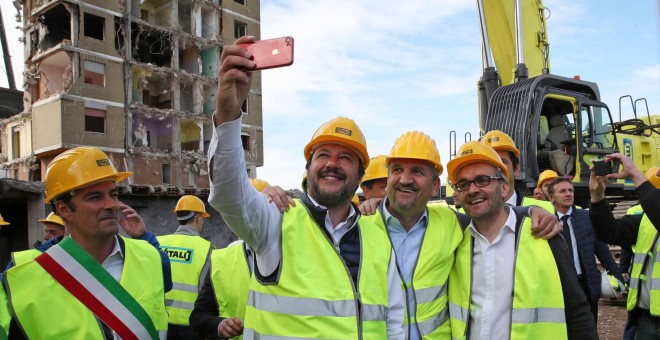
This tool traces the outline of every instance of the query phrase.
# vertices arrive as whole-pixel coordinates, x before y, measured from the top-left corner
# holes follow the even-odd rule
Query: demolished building
[[[222,46],[245,34],[260,37],[260,0],[130,0],[111,1],[93,0],[13,0],[22,26],[25,65],[23,91],[24,110],[0,121],[0,167],[10,178],[26,181],[42,181],[47,166],[53,158],[65,150],[80,146],[95,146],[105,151],[120,171],[131,171],[135,173],[122,187],[122,195],[141,196],[169,196],[174,198],[184,194],[208,195],[207,153],[213,130],[212,115],[214,111],[218,66]],[[248,100],[243,104],[243,140],[249,177],[256,177],[256,168],[263,165],[263,135],[261,105],[261,75],[256,72]]]

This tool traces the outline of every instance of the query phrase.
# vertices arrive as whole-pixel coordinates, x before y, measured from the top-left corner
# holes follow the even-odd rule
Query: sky
[[[299,1],[261,0],[261,39],[291,36],[295,39],[295,62],[289,67],[262,71],[262,87],[264,138],[264,166],[257,169],[257,177],[287,189],[299,188],[305,164],[303,149],[317,128],[328,120],[341,116],[354,119],[366,135],[369,155],[387,154],[398,136],[413,129],[424,132],[436,141],[444,166],[449,160],[449,133],[456,130],[459,147],[468,131],[475,139],[478,134],[478,113],[476,84],[482,72],[478,16],[475,1],[437,0],[383,1],[313,0]],[[604,101],[617,121],[620,96],[630,95],[634,98],[646,98],[651,114],[660,114],[660,10],[658,0],[617,1],[613,0],[546,0],[551,73],[568,77],[576,75],[598,84]],[[0,2],[7,31],[17,84],[22,84],[22,45],[17,41],[21,31],[14,29],[16,12],[9,0]],[[624,106],[623,119],[632,118],[632,111]],[[0,86],[7,86],[5,71],[0,74]],[[442,174],[442,182],[446,184],[446,174]]]

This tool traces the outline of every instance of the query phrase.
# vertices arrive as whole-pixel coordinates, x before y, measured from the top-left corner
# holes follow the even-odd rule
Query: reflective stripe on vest
[[[239,241],[231,244],[227,247],[222,249],[213,250],[211,256],[211,269],[210,273],[213,286],[221,317],[227,318],[234,317],[244,320],[246,305],[248,297],[248,288],[250,281],[250,272],[245,254],[243,241]],[[240,336],[235,338],[240,340]]]
[[[165,303],[169,317],[168,322],[172,324],[188,326],[189,324],[189,317],[194,307],[194,303],[198,295],[202,271],[207,263],[212,246],[210,242],[199,236],[172,234],[157,237],[161,250],[167,254],[170,260],[173,284],[173,288],[165,294]]]
[[[454,259],[454,253],[460,244],[463,238],[462,230],[454,212],[446,206],[434,204],[427,206],[428,216],[428,224],[420,247],[420,251],[412,278],[412,283],[408,285],[403,284],[407,296],[413,295],[416,303],[413,323],[417,325],[419,333],[423,338],[434,339],[440,337],[449,336],[450,332],[448,318],[449,313],[446,309],[447,303],[447,281]],[[386,230],[385,223],[380,212],[372,216],[369,220],[378,225],[381,229]],[[407,313],[412,306],[406,306]],[[405,278],[401,278],[402,283]]]
[[[518,244],[515,259],[512,306],[510,339],[550,338],[555,339],[566,339],[567,335],[564,304],[561,282],[555,259],[547,241],[540,239],[534,239],[530,232],[531,224],[530,219],[525,217],[516,235]],[[468,311],[473,309],[470,305],[471,297],[471,290],[472,236],[466,228],[464,241],[459,248],[449,281],[449,308],[452,337],[458,339],[466,338],[466,327],[470,317]],[[511,209],[509,213],[514,213]]]
[[[303,204],[298,199],[296,206],[284,213],[282,225],[282,262],[277,282],[261,285],[254,274],[251,280],[245,319],[244,338],[267,339],[307,338],[348,338],[383,339],[387,338],[386,319],[388,300],[388,282],[387,275],[391,252],[386,233],[361,221],[359,225],[361,258],[358,289],[355,289],[351,276],[340,255],[326,235],[311,217]],[[359,303],[363,308],[358,311]]]
[[[654,261],[652,271],[652,277],[646,279],[650,281],[650,313],[654,315],[660,315],[660,242],[657,241],[657,231],[646,214],[644,214],[640,223],[637,240],[632,249],[634,254],[628,293],[627,308],[631,312],[638,304],[639,294],[642,283],[641,277],[645,274],[642,271],[649,255],[652,251],[652,247],[656,244],[658,244],[653,252]]]
[[[11,302],[12,314],[28,338],[41,339],[59,339],[66,333],[66,338],[77,339],[102,339],[103,335],[97,319],[86,307],[57,282],[37,262],[29,261],[8,271],[5,275],[8,298]],[[147,312],[160,336],[164,338],[167,331],[167,315],[163,300],[164,293],[162,268],[160,255],[149,243],[139,240],[123,239],[125,246],[123,270],[121,276],[120,284],[142,307]],[[33,294],[38,291],[50,293],[39,295],[39,305],[43,308],[35,308]]]

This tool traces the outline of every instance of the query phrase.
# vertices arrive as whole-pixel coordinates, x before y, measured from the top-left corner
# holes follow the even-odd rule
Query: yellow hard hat
[[[484,135],[481,140],[486,145],[490,146],[497,151],[506,151],[513,152],[519,159],[520,155],[520,151],[516,147],[514,142],[510,136],[503,132],[498,130],[491,130]]]
[[[370,160],[368,155],[365,137],[360,129],[355,122],[351,119],[343,117],[339,117],[327,122],[317,129],[309,143],[305,146],[304,151],[305,159],[309,161],[314,149],[320,145],[331,143],[345,146],[355,151],[357,155],[361,160],[365,169],[368,165]]]
[[[211,216],[206,212],[204,203],[201,199],[196,196],[192,195],[183,195],[179,200],[173,212],[185,211],[189,211],[194,212],[201,213],[205,219]]]
[[[351,200],[351,202],[357,206],[361,205],[360,204],[360,200],[358,195],[356,194],[355,193]]]
[[[254,178],[250,178],[250,181],[252,185],[257,191],[261,192],[266,188],[270,186],[270,184],[266,181],[259,179]]]
[[[416,131],[411,131],[403,134],[396,140],[386,160],[388,165],[393,159],[415,159],[427,161],[433,164],[441,175],[443,171],[443,168],[440,162],[440,155],[434,140],[422,132]]]
[[[459,169],[467,165],[481,162],[491,164],[499,168],[507,180],[509,175],[508,170],[495,150],[491,147],[485,144],[475,141],[471,141],[462,145],[457,153],[457,157],[453,159],[447,164],[448,170],[449,181],[454,184],[456,183],[456,176]]]
[[[10,223],[5,221],[3,217],[0,214],[0,226],[10,225]]]
[[[660,167],[656,166],[654,167],[649,168],[645,174],[646,179],[650,181],[656,188],[660,188],[660,178],[657,174],[660,169]]]
[[[539,179],[537,184],[537,188],[541,188],[544,182],[549,181],[550,181],[559,177],[557,173],[555,171],[551,170],[545,170],[540,174]]]
[[[388,156],[382,155],[378,155],[378,156],[371,158],[369,165],[366,169],[361,184],[372,180],[384,178],[388,178],[388,170],[386,164],[386,157]]]
[[[37,220],[42,223],[52,223],[57,224],[63,227],[65,227],[64,221],[63,221],[61,217],[52,212],[44,219]]]
[[[98,148],[92,147],[78,147],[66,151],[54,158],[47,167],[45,177],[45,203],[49,203],[54,199],[63,194],[79,188],[85,187],[99,182],[110,181],[119,182],[134,174],[131,172],[118,172],[113,165],[106,154]]]

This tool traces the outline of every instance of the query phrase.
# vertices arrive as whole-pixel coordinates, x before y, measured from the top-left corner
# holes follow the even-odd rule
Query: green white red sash
[[[48,273],[103,322],[119,335],[123,339],[158,339],[158,334],[149,315],[135,299],[93,258],[74,241],[70,237],[66,237],[60,242],[43,253],[35,259]]]

